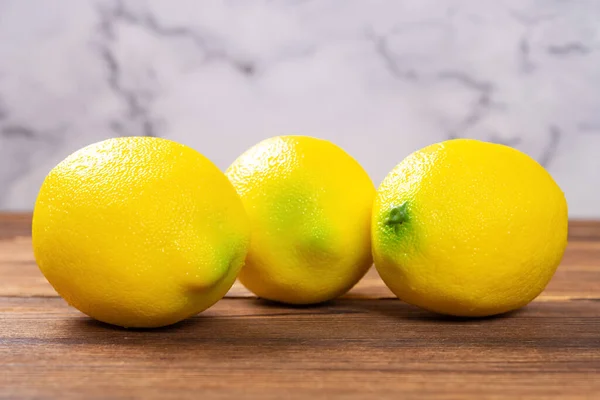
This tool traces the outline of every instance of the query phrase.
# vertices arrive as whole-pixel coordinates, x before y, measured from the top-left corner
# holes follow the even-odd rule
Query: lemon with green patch
[[[132,137],[106,140],[81,149],[65,159],[50,172],[43,183],[36,202],[33,220],[33,248],[39,268],[59,294],[69,303],[84,313],[100,321],[126,327],[157,327],[172,324],[204,310],[223,297],[233,283],[243,263],[250,241],[249,221],[239,197],[225,175],[209,160],[191,148],[168,140],[148,137]]]
[[[373,256],[377,270],[388,287],[402,300],[431,311],[458,316],[487,316],[507,312],[525,306],[541,293],[552,277],[563,256],[567,242],[567,205],[564,194],[546,170],[526,154],[506,146],[461,138],[432,145],[410,155],[392,170],[379,187],[373,208],[372,229]]]
[[[246,264],[238,277],[243,285],[260,297],[290,304],[309,304],[327,301],[345,293],[365,274],[372,262],[370,247],[370,220],[375,189],[368,175],[355,159],[329,141],[303,136],[280,136],[263,141],[250,149],[236,160],[226,172],[241,197],[251,222],[252,238]]]

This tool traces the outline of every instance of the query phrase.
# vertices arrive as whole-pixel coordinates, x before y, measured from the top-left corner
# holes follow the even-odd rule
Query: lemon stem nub
[[[390,211],[390,215],[387,224],[393,226],[398,226],[407,221],[408,221],[407,202],[403,202],[401,205],[394,208]]]

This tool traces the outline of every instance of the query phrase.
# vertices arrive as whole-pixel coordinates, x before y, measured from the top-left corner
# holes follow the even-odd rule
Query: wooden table
[[[46,282],[34,263],[30,247],[30,215],[0,215],[0,398],[174,398],[192,397],[205,399],[236,398],[282,399],[293,398],[327,399],[424,398],[432,395],[442,399],[483,398],[600,398],[600,222],[572,222],[570,230],[570,243],[562,264],[546,291],[533,303],[522,310],[496,318],[466,320],[436,316],[403,303],[393,297],[372,270],[345,298],[317,307],[289,307],[258,300],[236,284],[227,297],[202,314],[172,327],[154,330],[124,330],[93,321],[67,305]]]

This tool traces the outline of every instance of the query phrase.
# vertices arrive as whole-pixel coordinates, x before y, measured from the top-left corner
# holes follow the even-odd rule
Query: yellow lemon
[[[365,273],[372,264],[370,248],[370,218],[375,189],[368,175],[358,163],[342,149],[328,141],[302,136],[282,136],[266,140],[254,146],[236,160],[226,172],[241,197],[251,222],[252,236],[248,257],[239,277],[240,282],[259,297],[292,304],[310,304],[330,300],[348,291]]]
[[[392,170],[379,187],[373,209],[372,230],[373,251],[376,268],[387,285],[401,300],[435,312],[459,316],[486,316],[507,312],[526,305],[541,293],[553,275],[563,255],[567,241],[567,204],[563,193],[546,170],[533,159],[521,152],[506,146],[473,140],[452,140],[429,146],[410,155]]]
[[[125,327],[157,327],[172,324],[206,309],[220,299],[230,288],[243,264],[249,244],[249,222],[240,200],[231,184],[220,170],[204,156],[189,147],[164,139],[145,137],[129,137],[108,140],[85,147],[65,159],[48,174],[40,190],[35,207],[33,221],[33,249],[40,269],[59,294],[70,304],[86,314],[101,321]]]

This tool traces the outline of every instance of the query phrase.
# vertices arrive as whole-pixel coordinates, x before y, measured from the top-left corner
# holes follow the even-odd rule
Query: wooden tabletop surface
[[[96,322],[70,307],[53,291],[36,267],[31,250],[30,215],[0,215],[0,399],[45,398],[101,399],[112,398],[293,399],[297,398],[324,399],[426,398],[459,399],[469,398],[600,399],[600,222],[578,221],[570,224],[570,242],[562,263],[546,291],[528,307],[501,317],[467,320],[437,316],[398,301],[387,289],[373,270],[347,295],[328,304],[312,307],[288,307],[257,299],[236,283],[226,298],[200,315],[173,326],[154,330],[126,330]]]

